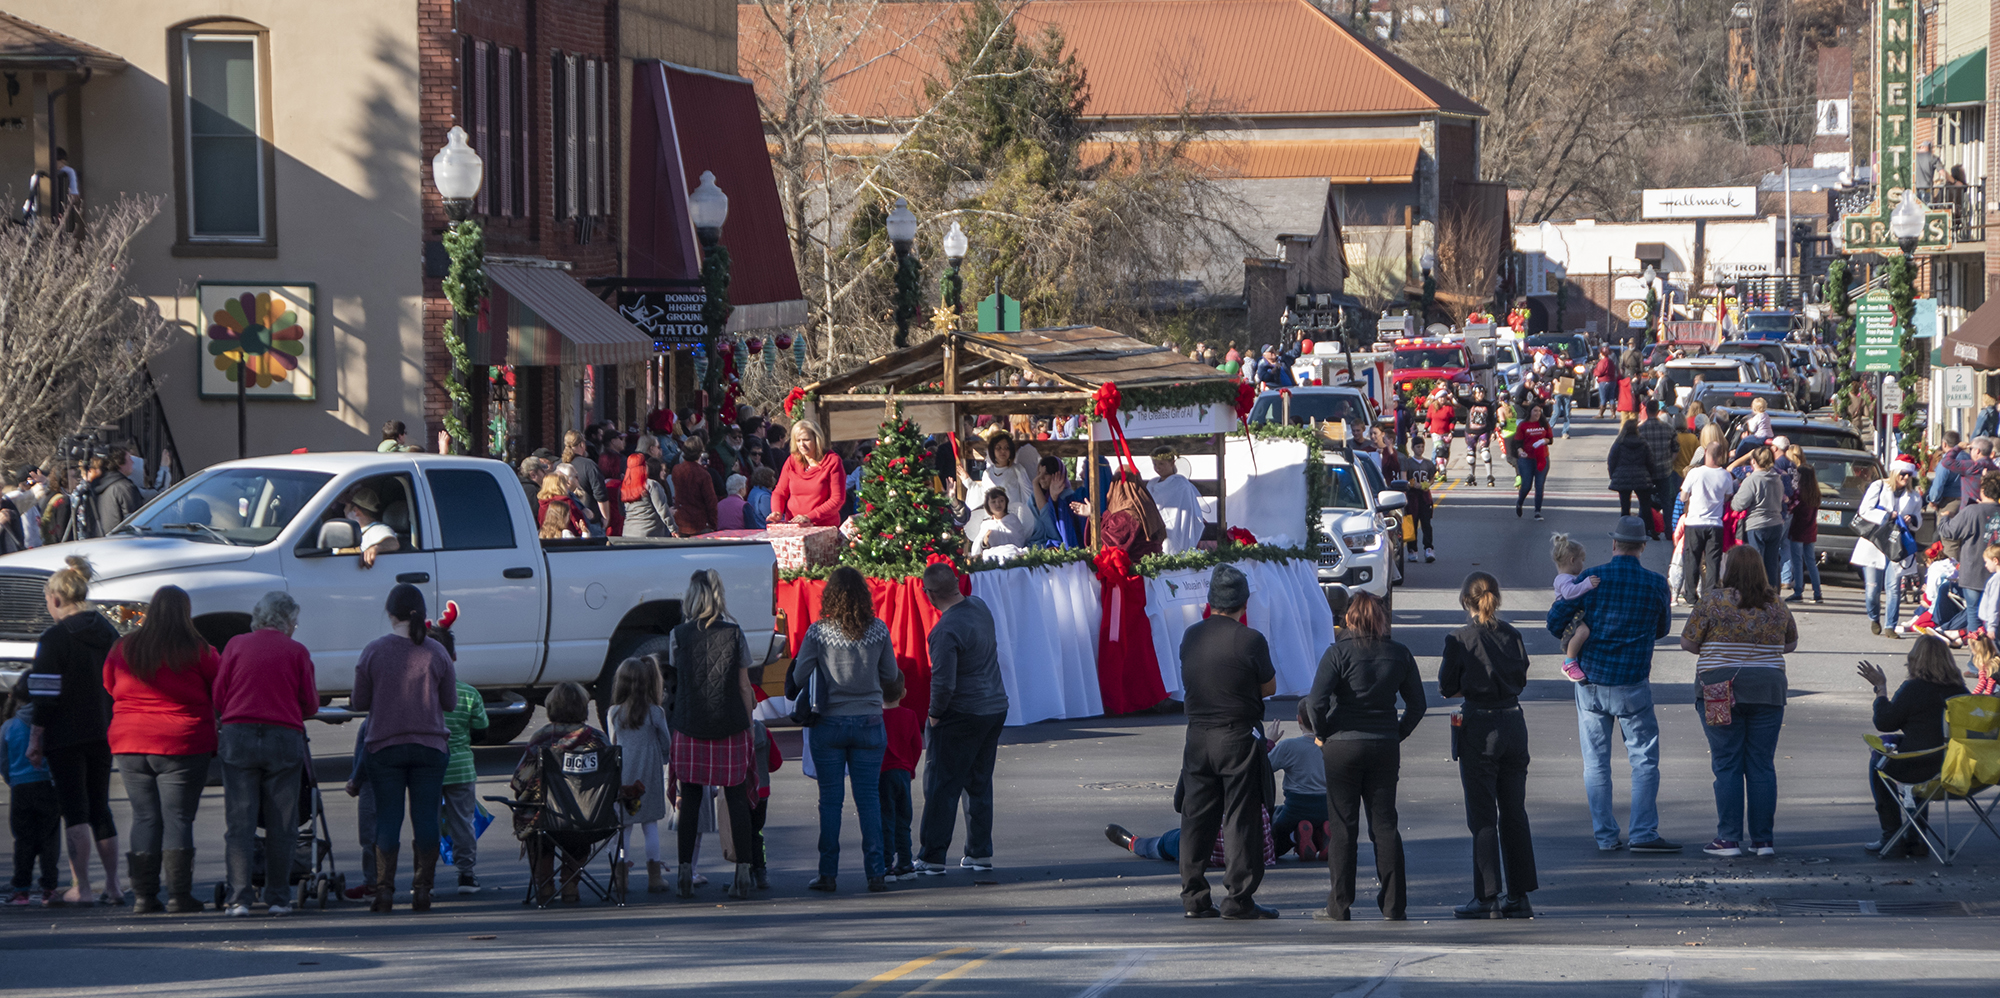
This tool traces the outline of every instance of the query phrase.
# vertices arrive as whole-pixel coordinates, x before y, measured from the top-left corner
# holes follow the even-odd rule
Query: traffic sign
[[[1976,387],[1973,368],[1964,366],[1942,368],[1939,372],[1942,389],[1942,403],[1945,408],[1966,408],[1974,406],[1977,400]]]
[[[1860,373],[1882,373],[1900,370],[1902,361],[1899,330],[1891,296],[1886,290],[1877,289],[1862,296],[1856,304],[1857,319],[1854,356],[1855,370]]]
[[[1886,411],[1901,410],[1904,400],[1904,392],[1897,380],[1892,377],[1884,377],[1882,387],[1882,408]]]

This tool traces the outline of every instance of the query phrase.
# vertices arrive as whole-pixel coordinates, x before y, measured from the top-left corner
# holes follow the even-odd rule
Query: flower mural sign
[[[197,288],[201,315],[198,379],[201,398],[236,398],[240,391],[244,397],[312,400],[317,392],[315,349],[316,322],[314,285],[203,283]]]

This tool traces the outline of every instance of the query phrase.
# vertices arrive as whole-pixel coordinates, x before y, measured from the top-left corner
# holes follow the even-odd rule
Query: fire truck
[[[1473,393],[1474,384],[1472,359],[1462,337],[1458,336],[1397,338],[1391,342],[1395,383],[1399,391],[1408,393],[1419,380],[1441,381],[1446,384],[1455,399],[1462,404],[1469,402]]]

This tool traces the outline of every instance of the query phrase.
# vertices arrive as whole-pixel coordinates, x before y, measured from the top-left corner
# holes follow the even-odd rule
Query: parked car
[[[1667,382],[1674,387],[1675,394],[1673,405],[1685,407],[1698,378],[1711,382],[1752,383],[1764,381],[1763,372],[1766,366],[1760,358],[1753,355],[1734,354],[1684,358],[1668,362],[1663,368]]]
[[[485,740],[504,743],[520,732],[545,690],[567,680],[594,686],[600,706],[608,705],[614,668],[626,658],[667,651],[688,578],[696,568],[715,568],[725,583],[730,608],[756,653],[769,662],[778,646],[774,638],[776,562],[768,542],[714,539],[540,539],[532,507],[512,470],[498,461],[439,455],[365,452],[284,455],[219,464],[172,485],[102,539],[45,546],[0,558],[0,685],[11,686],[32,662],[38,637],[51,623],[41,595],[45,581],[71,554],[87,557],[97,573],[90,597],[118,622],[137,623],[158,586],[173,584],[190,593],[197,627],[216,648],[250,629],[250,610],[266,591],[287,590],[303,608],[295,637],[311,650],[323,705],[350,690],[361,648],[388,630],[383,599],[397,582],[418,586],[434,613],[454,599],[463,610],[455,633],[459,678],[480,689],[494,718]],[[363,486],[376,492],[399,546],[364,569],[356,552],[359,526],[345,515],[345,500]],[[322,720],[340,721],[354,716],[338,708],[322,709]]]
[[[1794,411],[1794,403],[1789,393],[1778,387],[1765,383],[1709,381],[1701,384],[1684,397],[1683,408],[1687,402],[1699,401],[1705,411],[1713,411],[1719,408],[1741,408],[1747,410],[1754,399],[1763,398],[1769,411]]]
[[[1807,386],[1806,404],[1815,409],[1828,403],[1837,389],[1837,379],[1834,365],[1830,359],[1823,359],[1821,350],[1806,344],[1788,344],[1787,348],[1793,359],[1793,369],[1801,375]]]
[[[1322,452],[1328,478],[1320,519],[1328,542],[1321,549],[1317,571],[1318,582],[1371,593],[1384,601],[1385,612],[1393,605],[1393,585],[1400,577],[1402,538],[1400,516],[1394,515],[1408,503],[1404,493],[1388,487],[1371,461],[1355,458],[1343,449],[1327,448]]]
[[[1809,400],[1807,379],[1796,370],[1790,347],[1785,343],[1773,340],[1731,340],[1718,345],[1714,356],[1750,354],[1760,357],[1771,365],[1772,383],[1783,387],[1808,408],[1815,407]]]
[[[1854,528],[1854,514],[1868,486],[1885,475],[1877,456],[1865,451],[1822,448],[1803,448],[1806,461],[1814,468],[1821,496],[1816,550],[1822,565],[1847,569],[1857,533]],[[1915,535],[1919,547],[1928,547],[1936,538],[1935,518],[1927,515]]]
[[[1835,449],[1865,451],[1860,434],[1846,421],[1833,418],[1812,418],[1800,413],[1777,410],[1767,410],[1771,416],[1774,431],[1802,448]],[[1732,453],[1744,434],[1744,427],[1752,411],[1746,406],[1721,406],[1712,414],[1724,429],[1725,440]]]

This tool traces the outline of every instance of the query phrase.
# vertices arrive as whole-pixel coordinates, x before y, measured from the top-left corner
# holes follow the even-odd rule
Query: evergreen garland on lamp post
[[[1928,359],[1916,350],[1914,320],[1914,300],[1917,272],[1916,249],[1924,228],[1925,213],[1912,191],[1905,189],[1900,202],[1892,213],[1889,228],[1900,244],[1901,255],[1888,259],[1885,283],[1897,320],[1901,367],[1896,380],[1903,393],[1900,414],[1898,452],[1910,454],[1920,459],[1925,430],[1924,409],[1917,395],[1918,378]]]
[[[895,277],[894,318],[896,325],[893,344],[897,350],[908,346],[909,324],[919,315],[922,306],[921,279],[921,266],[913,250],[918,221],[904,198],[899,197],[885,222],[897,262]]]
[[[464,128],[455,126],[447,132],[447,143],[431,160],[433,180],[445,206],[449,225],[442,239],[451,264],[441,287],[452,307],[452,314],[441,335],[451,363],[444,384],[451,405],[443,422],[452,454],[466,454],[469,436],[465,421],[471,402],[469,388],[470,364],[465,342],[465,321],[476,317],[479,303],[487,294],[487,282],[483,270],[483,229],[469,218],[483,178],[483,163],[475,151],[470,148]]]

